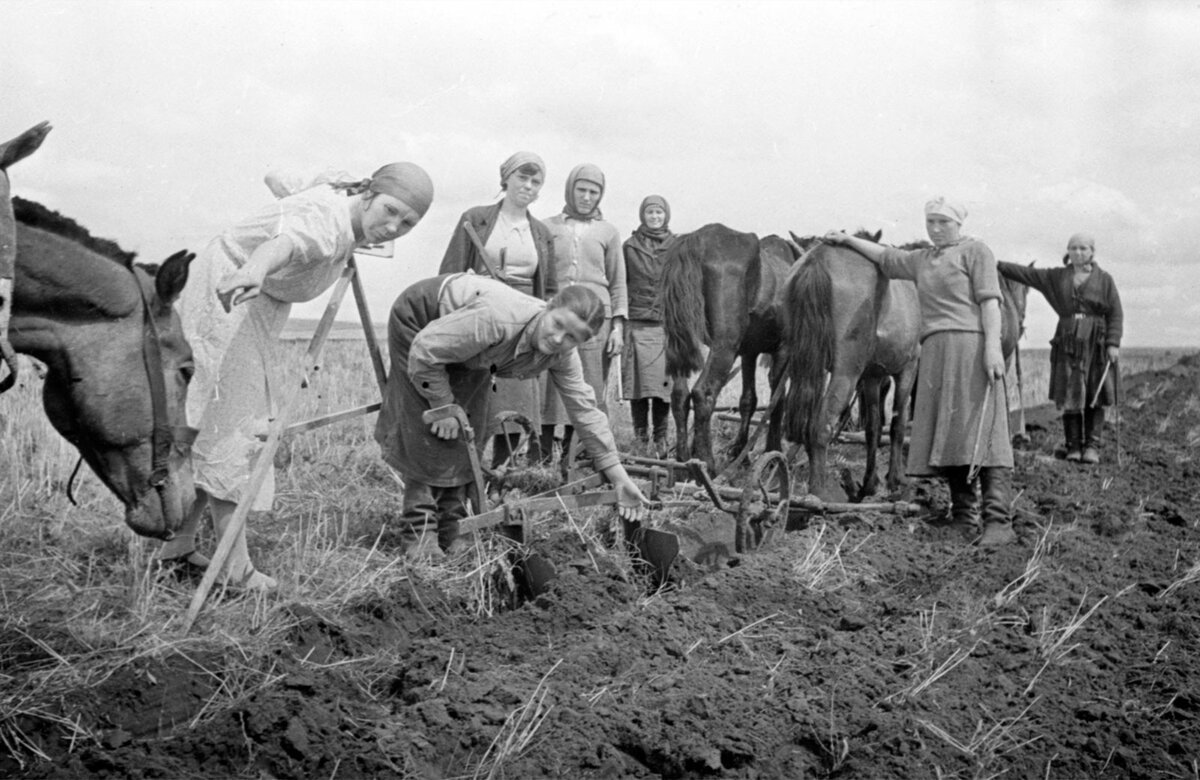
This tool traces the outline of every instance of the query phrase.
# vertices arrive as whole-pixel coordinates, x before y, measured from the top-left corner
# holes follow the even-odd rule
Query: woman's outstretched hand
[[[649,501],[632,480],[627,476],[622,479],[618,479],[615,485],[618,495],[618,513],[621,518],[630,521],[641,521],[647,515]]]

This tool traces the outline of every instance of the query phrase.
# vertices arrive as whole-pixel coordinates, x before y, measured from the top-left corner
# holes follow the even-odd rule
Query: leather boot
[[[1011,484],[1012,470],[1004,467],[982,467],[980,471],[984,530],[979,542],[980,546],[1000,546],[1011,543],[1016,539],[1011,520]]]
[[[952,524],[966,528],[975,529],[978,525],[979,516],[978,507],[974,484],[968,478],[970,467],[966,466],[946,467],[943,471],[946,477],[950,491],[951,501],[950,519]]]
[[[1055,457],[1078,463],[1082,456],[1083,416],[1077,412],[1067,412],[1062,415],[1062,419],[1065,438],[1065,444],[1054,451]]]
[[[656,457],[665,458],[669,454],[668,439],[668,424],[670,409],[669,402],[657,398],[652,400],[652,418],[653,446]]]
[[[555,439],[555,425],[542,425],[539,447],[539,452],[540,456],[539,461],[542,465],[550,465],[553,459]]]
[[[1105,408],[1097,406],[1087,409],[1084,416],[1084,444],[1081,461],[1087,464],[1096,464],[1100,462],[1100,454],[1105,416]]]

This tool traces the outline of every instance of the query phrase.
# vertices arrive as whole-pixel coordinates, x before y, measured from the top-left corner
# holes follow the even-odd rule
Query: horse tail
[[[703,272],[701,259],[692,247],[694,242],[690,236],[675,243],[666,253],[662,278],[662,295],[666,351],[667,374],[673,377],[686,376],[701,369],[703,365],[701,343],[708,343],[707,311],[703,291]]]
[[[789,387],[787,393],[786,437],[807,446],[816,440],[822,422],[819,412],[825,389],[826,375],[833,370],[834,354],[834,333],[832,313],[832,281],[823,254],[812,257],[792,275],[785,291],[785,338],[787,347]]]

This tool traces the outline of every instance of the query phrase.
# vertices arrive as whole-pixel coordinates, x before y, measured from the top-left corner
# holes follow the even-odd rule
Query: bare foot
[[[278,581],[274,578],[261,572],[251,566],[238,577],[226,576],[223,581],[224,585],[231,589],[246,592],[258,592],[267,593],[278,589]]]

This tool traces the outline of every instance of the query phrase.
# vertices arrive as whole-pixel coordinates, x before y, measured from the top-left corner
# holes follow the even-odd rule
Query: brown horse
[[[172,305],[186,282],[191,253],[178,252],[157,268],[134,265],[127,253],[122,260],[110,258],[58,233],[87,234],[72,222],[18,198],[15,231],[16,256],[9,338],[15,351],[32,356],[47,365],[42,402],[51,424],[79,450],[84,460],[126,507],[126,523],[138,534],[169,539],[189,514],[194,497],[189,448],[195,431],[184,426],[186,388],[192,372],[192,356]],[[41,222],[43,227],[30,227],[29,221]]]
[[[760,240],[753,234],[734,231],[720,224],[710,224],[680,238],[667,253],[663,273],[663,303],[668,374],[673,378],[672,407],[677,429],[677,458],[682,461],[697,457],[714,469],[710,424],[718,393],[728,380],[735,356],[741,358],[742,391],[739,403],[741,422],[737,436],[727,451],[730,459],[740,454],[748,442],[751,418],[757,405],[755,374],[758,355],[772,355],[769,379],[773,394],[784,376],[782,286],[796,253],[788,242],[774,235]],[[767,451],[781,448],[782,405],[778,403],[770,417],[766,446]],[[689,409],[694,412],[694,433],[690,451],[687,445],[687,420]],[[688,376],[699,369],[700,374],[689,393]],[[701,344],[709,346],[708,358],[702,360]]]
[[[785,289],[790,384],[787,396],[787,435],[805,446],[809,462],[809,492],[829,498],[826,482],[826,454],[838,420],[858,384],[861,414],[867,446],[865,472],[857,496],[859,500],[877,491],[876,460],[882,425],[880,386],[889,378],[896,382],[890,431],[890,456],[886,482],[889,492],[896,493],[905,482],[902,453],[919,353],[920,312],[915,285],[910,281],[885,279],[871,262],[851,248],[822,243],[813,248],[789,276]],[[1006,360],[1015,347],[1024,311],[1025,287],[1004,284],[1002,343]]]

